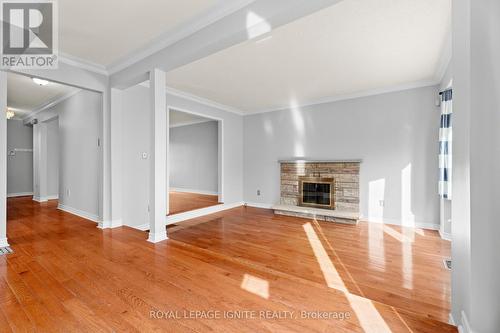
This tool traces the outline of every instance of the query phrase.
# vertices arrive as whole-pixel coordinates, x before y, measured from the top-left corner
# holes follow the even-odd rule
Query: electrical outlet
[[[261,195],[261,191],[259,190],[257,190],[257,196],[260,196]]]
[[[379,200],[379,205],[382,207],[384,207],[385,203],[385,201],[383,200]]]
[[[67,187],[66,192],[67,197],[70,197],[71,193],[69,187],[68,189]]]

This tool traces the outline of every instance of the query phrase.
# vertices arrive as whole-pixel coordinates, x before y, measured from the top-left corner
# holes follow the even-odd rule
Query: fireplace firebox
[[[299,200],[299,205],[302,206],[329,209],[335,209],[334,186],[334,178],[312,177],[301,176],[299,179],[299,189],[300,193]]]

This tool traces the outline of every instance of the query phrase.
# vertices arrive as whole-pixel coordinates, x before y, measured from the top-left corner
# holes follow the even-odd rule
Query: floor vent
[[[13,253],[13,250],[9,247],[2,247],[4,248],[0,248],[0,256]]]
[[[452,268],[452,260],[450,259],[447,259],[443,260],[445,268],[449,270],[453,269]]]

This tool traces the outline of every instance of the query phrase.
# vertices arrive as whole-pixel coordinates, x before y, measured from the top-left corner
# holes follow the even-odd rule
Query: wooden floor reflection
[[[442,322],[449,308],[449,272],[443,269],[440,261],[449,254],[449,246],[430,231],[408,232],[392,226],[393,236],[379,224],[370,231],[371,225],[345,226],[274,215],[266,210],[241,207],[198,219],[196,224],[170,232],[170,239],[155,245],[146,242],[147,233],[126,227],[99,231],[94,223],[56,209],[56,202],[38,204],[26,197],[8,200],[8,236],[15,253],[0,258],[0,331],[101,332],[121,331],[142,332],[156,331],[187,332],[271,332],[275,331],[322,332],[456,332],[456,328]],[[209,313],[220,314],[221,318],[210,317]],[[241,313],[256,315],[251,318]],[[411,261],[402,258],[411,255]]]

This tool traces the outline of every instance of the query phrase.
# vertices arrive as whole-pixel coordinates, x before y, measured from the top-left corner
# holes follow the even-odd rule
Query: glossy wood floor
[[[449,306],[449,273],[442,268],[441,259],[449,254],[449,245],[441,241],[434,232],[422,231],[415,233],[391,227],[388,231],[377,225],[345,226],[287,217],[278,217],[266,210],[241,207],[206,217],[169,229],[170,240],[155,244],[146,243],[147,233],[126,227],[102,231],[93,223],[56,209],[56,202],[38,204],[26,197],[8,200],[8,236],[15,253],[0,258],[0,332],[21,331],[66,332],[148,332],[152,331],[185,332],[456,332],[455,328],[432,318],[444,319]],[[324,317],[320,319],[303,318],[304,314],[317,315],[319,310]],[[215,317],[219,314],[222,318],[195,318],[197,313],[183,311],[202,311],[197,314]],[[170,318],[160,320],[161,310]],[[223,317],[237,315],[243,318],[233,319]]]
[[[170,215],[207,207],[213,206],[219,204],[217,195],[207,195],[194,193],[169,191]]]

